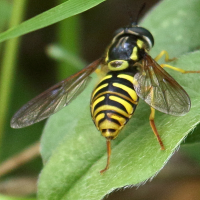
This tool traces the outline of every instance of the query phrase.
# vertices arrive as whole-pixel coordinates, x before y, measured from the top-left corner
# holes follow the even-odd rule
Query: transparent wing
[[[89,75],[100,65],[104,58],[100,58],[92,63],[88,66],[77,73],[58,83],[42,93],[30,101],[26,104],[20,109],[16,112],[11,121],[11,127],[16,128],[20,128],[31,125],[44,119],[55,113],[60,110],[68,104],[77,96],[83,91],[90,79]]]
[[[141,69],[134,77],[137,81],[138,84],[134,85],[135,90],[139,97],[141,98],[148,104],[152,107],[164,113],[179,116],[186,114],[190,110],[191,104],[190,99],[187,93],[161,66],[147,54],[146,54],[143,61]]]

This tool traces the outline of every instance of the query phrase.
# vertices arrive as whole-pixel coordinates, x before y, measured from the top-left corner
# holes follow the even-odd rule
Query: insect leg
[[[155,135],[156,136],[161,148],[161,150],[164,150],[165,148],[161,139],[159,135],[154,122],[155,114],[155,109],[151,107],[151,111],[149,119],[150,123],[150,125]]]
[[[169,59],[169,55],[167,51],[165,50],[161,51],[154,59],[156,61],[158,61],[164,54],[165,56],[165,62],[169,62],[175,60],[176,58]]]
[[[105,172],[109,167],[110,160],[111,150],[111,140],[109,139],[107,139],[106,143],[107,141],[107,162],[106,167],[102,170],[100,172],[101,174]]]
[[[162,64],[160,65],[162,68],[167,67],[176,71],[183,73],[200,73],[200,69],[199,71],[187,71],[180,68],[174,67],[170,65],[166,64]],[[161,53],[157,55],[154,59],[156,61],[158,61],[161,57],[165,55],[165,61],[168,62],[175,60],[176,58],[169,59],[169,55],[167,51],[164,50],[160,52]]]
[[[159,65],[163,68],[166,67],[174,70],[182,73],[200,73],[200,71],[187,71],[180,68],[174,67],[170,65],[166,64],[163,64]]]

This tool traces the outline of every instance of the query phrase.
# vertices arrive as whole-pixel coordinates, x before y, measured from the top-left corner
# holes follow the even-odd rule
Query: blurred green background
[[[45,122],[41,122],[32,126],[23,129],[15,130],[10,127],[10,120],[13,114],[23,105],[32,98],[57,82],[76,72],[84,66],[82,63],[88,63],[100,57],[111,40],[114,32],[117,28],[125,26],[129,21],[130,18],[127,7],[132,8],[133,15],[137,14],[138,8],[142,6],[142,1],[137,0],[127,0],[125,4],[123,0],[110,0],[83,13],[65,20],[56,24],[25,35],[19,38],[17,47],[15,63],[17,67],[14,71],[13,82],[8,109],[6,113],[6,121],[1,128],[3,130],[1,144],[0,142],[1,162],[2,162],[31,145],[40,140],[41,133]],[[155,199],[164,200],[182,199],[193,200],[200,199],[200,170],[199,166],[200,162],[200,147],[198,142],[181,146],[180,152],[176,152],[171,160],[154,180],[137,189],[133,188],[125,189],[114,192],[104,199],[113,200],[131,199],[138,200],[151,200]],[[2,176],[0,180],[0,193],[5,195],[34,197],[36,192],[36,186],[37,178],[42,168],[42,162],[40,156],[9,173]],[[50,1],[25,1],[23,10],[21,10],[24,21],[53,7],[65,1],[48,0]],[[0,31],[3,32],[9,28],[10,20],[13,10],[13,5],[14,1],[0,0]],[[4,61],[6,41],[0,44],[0,63]],[[156,0],[147,1],[143,15],[155,4],[159,1]],[[70,62],[70,58],[74,56],[75,56],[81,61],[77,63]]]

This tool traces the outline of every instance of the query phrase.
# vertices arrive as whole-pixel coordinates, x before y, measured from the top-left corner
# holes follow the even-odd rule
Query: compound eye
[[[112,71],[117,71],[122,70],[128,68],[129,64],[128,65],[128,61],[122,60],[114,60],[108,63],[108,68]]]
[[[115,36],[118,35],[118,34],[123,32],[124,30],[124,28],[118,28],[120,29],[116,30],[114,34]]]
[[[151,33],[146,29],[142,27],[134,26],[135,27],[131,27],[130,30],[132,33],[132,34],[137,35],[142,38],[143,38],[144,41],[146,41],[148,48],[151,49],[153,47],[154,43],[154,39]]]

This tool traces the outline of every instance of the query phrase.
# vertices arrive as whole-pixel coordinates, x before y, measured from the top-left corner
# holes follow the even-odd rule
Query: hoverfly
[[[83,91],[90,79],[90,75],[99,67],[107,68],[108,72],[96,87],[92,93],[90,106],[92,119],[96,127],[107,140],[107,165],[101,172],[106,171],[109,167],[111,151],[111,140],[116,138],[121,130],[133,115],[139,101],[139,97],[151,106],[151,113],[149,118],[151,127],[159,142],[162,150],[164,146],[156,128],[154,121],[155,113],[155,109],[164,113],[177,116],[181,116],[189,112],[191,105],[190,98],[186,92],[162,67],[168,67],[183,73],[199,73],[200,71],[187,71],[164,64],[160,66],[156,61],[165,54],[165,60],[169,62],[168,53],[164,50],[154,59],[148,54],[149,50],[154,46],[154,39],[151,33],[146,29],[137,25],[135,22],[127,27],[117,30],[113,39],[106,51],[103,57],[98,59],[77,73],[58,83],[30,101],[21,108],[13,117],[11,121],[11,127],[16,128],[22,128],[38,122],[57,112],[67,105]]]

